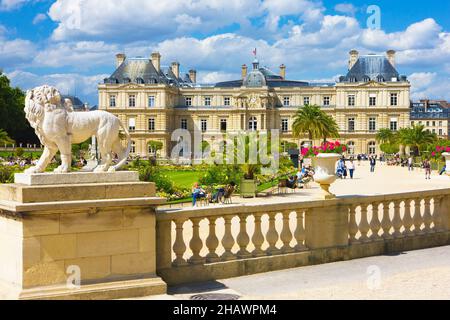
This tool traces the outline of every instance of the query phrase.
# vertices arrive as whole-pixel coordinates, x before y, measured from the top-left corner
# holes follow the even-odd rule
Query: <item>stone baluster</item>
[[[269,229],[266,236],[267,242],[269,243],[269,247],[267,250],[270,255],[278,254],[280,250],[276,247],[279,238],[278,233],[275,226],[276,217],[277,213],[276,212],[272,212],[268,214],[269,216]]]
[[[350,207],[349,220],[349,238],[350,243],[357,243],[356,235],[357,235],[359,228],[358,230],[358,225],[356,221],[356,206],[352,206]]]
[[[359,240],[361,242],[369,242],[370,238],[369,240],[368,234],[370,230],[370,226],[368,220],[368,207],[366,204],[362,204],[361,207],[361,220],[359,226],[359,231],[361,232],[361,236]]]
[[[191,240],[189,244],[190,250],[191,250],[193,254],[191,258],[189,259],[189,263],[194,264],[204,264],[206,259],[200,256],[200,251],[201,251],[203,247],[203,243],[199,233],[200,225],[199,225],[203,218],[191,218],[191,220],[193,224],[193,235]]]
[[[405,228],[404,235],[407,236],[412,236],[413,234],[412,230],[411,230],[413,225],[412,210],[412,206],[411,200],[405,200],[405,208],[403,220],[403,224]]]
[[[379,218],[379,212],[380,202],[375,202],[372,206],[372,217],[370,225],[370,227],[372,231],[371,240],[377,240],[380,238],[379,233],[379,232],[381,228],[381,222]]]
[[[394,237],[391,235],[392,223],[390,216],[390,203],[388,202],[384,202],[381,209],[382,217],[382,222],[383,238],[387,240],[391,239]]]
[[[420,235],[424,234],[422,230],[421,229],[422,222],[421,207],[421,199],[419,198],[417,198],[413,201],[415,202],[414,205],[415,208],[414,213],[413,223],[415,228],[414,230],[414,234],[416,235]]]
[[[430,197],[426,197],[424,200],[424,204],[425,208],[423,220],[424,220],[424,224],[425,226],[423,231],[426,233],[434,233],[434,230],[432,230],[431,225],[433,222],[433,218],[431,214],[431,209],[432,201],[431,203],[432,198]]]
[[[290,211],[286,211],[284,212],[283,213],[283,228],[280,236],[281,240],[283,243],[282,252],[285,253],[290,253],[294,251],[294,250],[290,245],[291,239],[292,241],[292,233],[290,229]]]
[[[220,261],[220,259],[216,252],[217,249],[219,245],[219,240],[216,233],[216,229],[217,217],[208,217],[209,225],[209,233],[205,244],[209,251],[208,255],[206,256],[206,260],[208,263],[212,263]]]
[[[259,257],[264,256],[266,255],[264,251],[262,250],[262,246],[264,242],[264,235],[263,235],[261,226],[263,213],[256,213],[254,214],[255,222],[255,228],[254,233],[252,238],[252,242],[255,247],[255,250],[251,254],[255,257]]]
[[[442,212],[445,208],[442,207],[444,197],[442,196],[436,196],[438,197],[434,197],[434,210],[433,215],[435,223],[434,228],[435,232],[440,232],[444,231],[443,224]]]
[[[176,256],[176,258],[173,262],[173,266],[176,267],[187,265],[187,262],[183,257],[186,251],[186,246],[183,235],[183,226],[186,220],[184,219],[177,219],[176,221],[175,219],[176,236],[175,241],[173,246],[173,250]]]
[[[224,236],[222,240],[222,244],[225,250],[225,251],[221,257],[222,261],[229,261],[235,259],[235,255],[231,251],[235,243],[235,240],[233,236],[231,231],[231,227],[233,216],[229,215],[228,215],[224,217],[225,223],[224,228],[225,226],[225,232]]]
[[[394,217],[392,222],[393,224],[394,229],[394,233],[393,234],[394,238],[402,238],[403,236],[402,232],[401,234],[401,229],[403,225],[403,223],[401,217],[401,200],[395,200],[394,202],[393,200],[394,206]]]
[[[301,210],[297,210],[296,215],[297,224],[296,225],[296,229],[294,233],[294,238],[296,239],[297,243],[295,249],[297,252],[304,251],[307,249],[305,245],[304,244],[306,236],[305,232],[304,223],[304,218],[306,211]]]
[[[244,259],[250,257],[251,255],[247,249],[247,247],[249,244],[250,240],[249,235],[248,236],[246,225],[247,227],[247,215],[245,214],[240,214],[239,216],[240,222],[239,220],[240,226],[240,231],[237,237],[237,242],[239,246],[240,249],[237,254],[238,258]]]

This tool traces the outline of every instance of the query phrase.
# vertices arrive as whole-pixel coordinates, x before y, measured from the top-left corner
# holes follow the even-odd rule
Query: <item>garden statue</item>
[[[60,92],[54,87],[45,85],[26,92],[25,111],[27,120],[34,129],[44,148],[43,153],[36,166],[24,171],[29,174],[43,173],[59,149],[61,156],[61,165],[53,171],[59,173],[66,173],[71,170],[72,154],[72,144],[83,143],[95,135],[99,151],[100,164],[95,168],[93,172],[113,172],[125,164],[131,149],[131,138],[129,132],[117,117],[105,111],[74,112],[71,101],[67,99],[62,103]],[[119,133],[120,129],[124,130],[127,140],[127,147],[123,147]],[[113,153],[118,154],[119,160],[116,165],[112,167]]]

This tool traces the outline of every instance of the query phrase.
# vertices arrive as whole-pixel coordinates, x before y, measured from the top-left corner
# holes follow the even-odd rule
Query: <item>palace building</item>
[[[410,126],[410,84],[406,77],[399,74],[395,65],[395,51],[391,50],[384,55],[361,55],[355,50],[351,50],[347,74],[334,83],[318,84],[286,79],[286,65],[280,65],[278,74],[261,65],[256,58],[249,69],[246,64],[241,67],[241,79],[208,85],[197,83],[195,70],[190,70],[188,74],[181,74],[179,62],[173,62],[170,67],[162,67],[161,62],[161,55],[156,52],[151,54],[151,58],[128,58],[123,54],[116,55],[116,70],[99,87],[99,109],[108,111],[116,115],[127,125],[132,136],[132,153],[144,157],[155,155],[154,142],[158,141],[163,147],[157,154],[163,158],[169,157],[176,142],[171,142],[171,135],[174,130],[182,128],[193,132],[195,128],[202,132],[203,140],[214,146],[216,142],[224,132],[239,132],[243,130],[261,130],[280,129],[280,141],[294,142],[298,144],[306,141],[308,137],[296,138],[291,133],[296,111],[307,104],[319,105],[329,114],[335,118],[340,128],[340,141],[347,144],[351,154],[377,154],[381,152],[375,138],[378,130],[385,127],[394,130]]]

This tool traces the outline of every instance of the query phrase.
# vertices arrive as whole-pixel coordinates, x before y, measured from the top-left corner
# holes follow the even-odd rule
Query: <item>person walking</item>
[[[431,179],[431,164],[429,160],[427,159],[426,158],[423,164],[424,170],[425,168],[425,173],[426,179]]]
[[[412,156],[409,156],[408,161],[408,169],[409,171],[413,171],[414,169],[414,161]]]
[[[444,166],[440,172],[441,177],[446,171],[446,165],[444,165]]]
[[[351,180],[352,179],[354,178],[355,165],[353,159],[351,159],[349,165],[348,163],[348,168]]]
[[[371,156],[373,157],[370,157],[370,172],[373,173],[375,172],[376,164],[377,161],[376,160],[375,156]]]

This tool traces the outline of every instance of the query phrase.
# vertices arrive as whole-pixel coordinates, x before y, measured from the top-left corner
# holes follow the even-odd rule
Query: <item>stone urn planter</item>
[[[333,199],[337,197],[329,191],[330,186],[336,181],[336,163],[342,156],[336,153],[323,153],[318,155],[314,159],[314,164],[315,170],[314,179],[320,186],[324,192],[324,199]]]
[[[256,197],[257,185],[255,180],[253,179],[242,179],[241,182],[240,188],[241,194],[241,196],[245,198],[250,197]]]
[[[443,153],[442,156],[445,157],[446,163],[446,173],[449,177],[450,175],[450,153]]]

